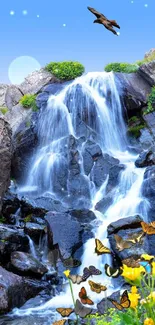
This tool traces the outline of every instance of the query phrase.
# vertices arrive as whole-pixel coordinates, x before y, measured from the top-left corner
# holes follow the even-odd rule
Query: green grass
[[[4,115],[8,112],[8,108],[6,107],[0,107],[0,110],[3,115]]]
[[[22,106],[27,109],[33,108],[32,109],[32,111],[38,111],[38,108],[36,104],[36,99],[37,95],[26,94],[19,100],[21,101],[19,101]]]
[[[105,71],[108,72],[112,71],[115,72],[130,73],[136,72],[138,69],[138,65],[136,64],[123,63],[119,63],[115,62],[116,63],[111,63],[105,66]]]
[[[129,124],[138,122],[139,120],[140,119],[136,116],[132,116],[134,117],[131,117],[128,121]]]
[[[31,222],[32,214],[30,214],[24,218],[24,222],[27,223],[27,222]]]
[[[141,134],[141,132],[140,131],[146,126],[143,124],[139,124],[141,125],[132,126],[128,128],[128,133],[133,135],[134,137],[138,138]]]
[[[84,73],[85,69],[83,65],[81,63],[72,61],[65,61],[63,62],[50,62],[50,63],[46,65],[45,69],[56,77],[62,80],[71,80],[76,78],[80,76]]]

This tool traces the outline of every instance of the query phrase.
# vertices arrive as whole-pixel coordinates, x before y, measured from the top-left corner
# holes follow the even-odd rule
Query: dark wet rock
[[[105,197],[96,204],[95,209],[103,213],[105,213],[108,208],[109,208],[113,201],[113,199],[112,195],[108,195]]]
[[[106,299],[108,298],[103,298],[97,305],[97,309],[98,313],[102,315],[106,313],[107,309],[112,308],[114,308],[114,305],[108,300]],[[117,291],[115,292],[111,295],[108,297],[115,300],[118,301],[120,300],[120,291]]]
[[[145,121],[147,126],[149,130],[153,136],[154,138],[155,136],[155,112],[153,112],[148,114],[147,114],[143,116],[144,120]]]
[[[39,242],[40,237],[45,233],[45,225],[40,225],[36,223],[28,222],[25,224],[24,231],[24,232],[32,238],[35,242]]]
[[[5,96],[5,101],[6,105],[10,111],[11,109],[12,111],[13,106],[17,105],[18,104],[20,99],[21,99],[23,95],[22,91],[17,87],[19,86],[13,85],[9,85],[7,88],[7,90]]]
[[[94,163],[93,159],[91,155],[88,151],[85,150],[82,155],[83,159],[83,165],[84,171],[87,176],[89,175],[93,167]]]
[[[82,224],[88,223],[88,224],[92,221],[96,219],[96,217],[93,211],[89,210],[70,210],[69,212],[71,216],[73,216],[75,218]]]
[[[24,120],[20,125],[20,126],[16,131],[13,138],[13,143],[14,151],[13,149],[12,168],[12,176],[16,179],[17,183],[19,181],[26,181],[25,178],[25,174],[26,176],[30,167],[30,157],[32,156],[36,149],[38,142],[38,138],[36,125],[35,124],[33,125],[32,121],[28,122]],[[35,119],[35,114],[33,116]]]
[[[144,152],[142,152],[135,162],[136,167],[145,167],[155,165],[155,147],[152,148]]]
[[[22,123],[26,121],[31,115],[32,113],[32,108],[28,109],[24,108],[20,103],[14,106],[13,107],[11,111],[9,111],[5,114],[5,118],[8,122],[10,124],[13,135],[15,134],[15,133],[18,129],[21,124]]]
[[[46,107],[49,96],[47,92],[41,92],[36,98],[36,104],[39,109],[44,108]]]
[[[115,73],[115,74],[121,85],[122,91],[122,99],[127,110],[127,113],[129,117],[135,115],[135,113],[136,113],[142,109],[142,107],[146,106],[148,94],[150,93],[151,88],[147,81],[142,78],[138,73],[132,73],[128,74],[124,73]]]
[[[86,175],[89,175],[93,167],[94,163],[94,162],[98,157],[102,155],[102,152],[100,146],[94,142],[89,140],[88,139],[83,148],[83,154],[82,152],[83,160],[83,164],[84,170]]]
[[[31,256],[31,254],[26,253],[18,251],[14,251],[16,252],[11,253],[11,266],[13,267],[13,271],[14,270],[20,274],[28,275],[32,275],[38,277],[42,277],[48,270],[45,265],[43,265],[40,261],[35,258]]]
[[[76,219],[77,213],[72,215],[72,213],[58,213],[50,212],[46,215],[45,219],[47,223],[48,233],[48,244],[50,249],[54,248],[55,245],[58,245],[60,252],[61,256],[64,258],[68,258],[71,256],[73,256],[76,251],[81,247],[82,247],[88,238],[92,237],[91,226],[90,226],[86,224],[85,225],[86,219],[82,226],[78,220]],[[72,216],[74,215],[75,217]]]
[[[141,135],[140,133],[140,136],[138,140],[139,140],[139,145],[145,150],[146,150],[154,144],[154,140],[153,136],[150,131],[150,130],[145,127],[146,128],[142,128],[140,131]]]
[[[40,281],[25,279],[22,277],[11,272],[9,272],[0,266],[0,314],[5,313],[9,311],[15,307],[19,307],[23,305],[26,301],[27,300],[33,297],[39,293],[39,292],[45,288],[45,284],[40,283]],[[1,323],[2,325],[1,320],[0,318],[0,325]],[[3,323],[3,324],[7,324],[8,323]]]
[[[57,83],[50,83],[44,87],[43,87],[42,91],[45,92],[46,92],[50,95],[55,95],[61,91],[65,86],[69,85],[70,81],[69,82]]]
[[[150,166],[152,167],[147,167],[144,174],[144,179],[142,187],[142,192],[143,196],[147,199],[148,203],[148,221],[150,222],[155,220],[155,199],[154,201],[155,195],[155,166]]]
[[[2,197],[3,197],[5,192],[9,186],[10,184],[11,162],[11,159],[12,155],[11,150],[12,152],[11,134],[11,130],[8,123],[2,118],[0,118],[0,210],[1,212]]]
[[[12,214],[15,214],[20,207],[20,200],[19,200],[17,195],[12,193],[9,190],[5,195],[3,199],[2,214],[6,219],[7,220],[9,220],[9,216]]]
[[[28,251],[29,247],[29,242],[27,236],[24,234],[22,230],[18,229],[15,227],[9,227],[6,225],[0,225],[0,257],[2,262],[5,263],[9,258],[11,253],[17,250]]]
[[[125,168],[126,167],[122,164],[120,164],[118,165],[112,166],[109,171],[109,175],[107,187],[106,189],[107,193],[113,189],[113,188],[117,186],[119,182],[120,174]]]
[[[108,226],[108,236],[109,240],[112,250],[117,258],[118,258],[118,261],[126,259],[132,256],[138,257],[145,253],[149,253],[149,244],[147,236],[142,237],[142,242],[134,244],[129,248],[124,250],[120,251],[116,248],[116,242],[114,237],[115,233],[123,238],[123,240],[127,240],[127,238],[136,233],[141,233],[142,231],[141,223],[142,219],[138,216],[136,216],[132,217],[124,218],[112,223]]]
[[[155,61],[150,61],[152,62],[146,63],[144,64],[139,67],[138,73],[142,78],[148,82],[150,86],[151,86],[155,85]]]

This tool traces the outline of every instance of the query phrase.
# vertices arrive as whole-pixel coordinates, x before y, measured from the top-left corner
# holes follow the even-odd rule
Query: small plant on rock
[[[147,108],[144,113],[144,115],[148,114],[154,111],[155,109],[155,86],[153,86],[151,92],[148,97],[148,104]]]
[[[113,71],[114,72],[130,73],[136,72],[138,69],[138,65],[136,64],[123,63],[119,63],[115,62],[117,63],[111,63],[107,65],[106,65],[104,70],[107,72]]]
[[[62,62],[50,62],[50,63],[46,65],[45,69],[51,73],[56,77],[62,80],[71,80],[76,78],[80,76],[84,73],[85,69],[83,65],[81,63],[72,61],[66,61]]]
[[[37,111],[38,109],[36,103],[36,95],[29,94],[25,94],[20,100],[21,101],[19,101],[24,108],[28,109],[32,108],[33,111]]]

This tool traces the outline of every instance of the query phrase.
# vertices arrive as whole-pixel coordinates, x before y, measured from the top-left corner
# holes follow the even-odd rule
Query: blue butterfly
[[[151,274],[152,272],[152,264],[151,264],[153,260],[152,258],[151,260],[147,261],[149,260],[143,260],[138,263],[145,268],[146,273]]]

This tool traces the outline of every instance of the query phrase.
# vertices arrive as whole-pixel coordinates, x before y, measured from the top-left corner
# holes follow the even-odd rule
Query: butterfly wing
[[[103,245],[101,241],[99,239],[95,239],[95,246],[96,244],[95,249],[95,253],[98,255],[107,254],[111,254],[111,253],[110,249]]]
[[[73,309],[71,308],[57,308],[56,311],[61,314],[62,317],[66,317],[70,316],[71,313],[73,313]]]
[[[107,289],[107,287],[102,285],[98,283],[96,283],[92,281],[89,280],[88,282],[90,286],[91,290],[97,293],[101,293],[101,291],[106,291]]]
[[[90,268],[85,267],[83,271],[82,280],[85,281],[90,277],[91,273],[89,269]]]
[[[78,299],[76,300],[75,309],[74,307],[75,314],[79,315],[82,319],[83,318],[90,314],[92,311],[92,309],[87,307],[83,306],[79,300]]]
[[[132,244],[131,244],[127,241],[123,240],[122,237],[116,234],[114,236],[116,243],[116,247],[118,251],[121,251],[125,249],[130,248]]]
[[[107,264],[105,264],[105,274],[109,277],[116,278],[120,275],[122,274],[123,270],[119,269],[121,268],[116,268],[116,269],[111,267]]]
[[[119,310],[122,311],[123,309],[124,308],[120,305],[122,304],[120,304],[116,301],[110,298],[107,299]]]
[[[64,325],[66,322],[66,320],[62,320],[64,319],[57,321],[52,324],[53,325]]]
[[[92,276],[93,275],[98,275],[102,274],[102,272],[94,266],[92,264],[90,267],[89,265],[89,270]]]
[[[152,267],[151,263],[148,262],[150,261],[140,261],[139,264],[144,267],[145,271],[150,274],[152,273]]]
[[[86,290],[84,287],[82,287],[79,293],[79,297],[80,297],[82,303],[85,304],[93,305],[94,304],[92,300],[88,298]]]
[[[81,265],[81,261],[77,260],[78,259],[74,259],[71,257],[63,260],[63,264],[65,267],[72,268],[79,267]]]
[[[129,299],[127,290],[125,290],[122,295],[121,298],[120,303],[123,308],[129,308],[130,306],[130,300]]]
[[[71,283],[76,284],[74,283],[79,284],[83,281],[82,276],[78,275],[69,275],[69,279],[73,282]]]

